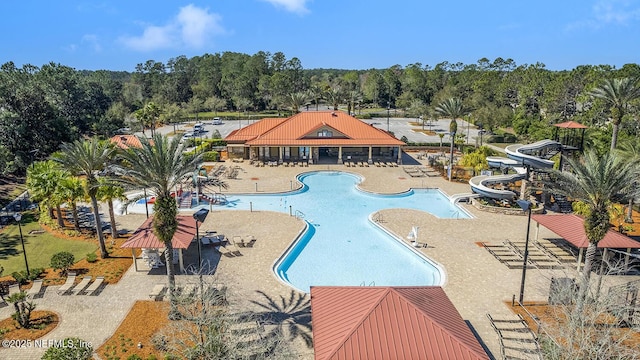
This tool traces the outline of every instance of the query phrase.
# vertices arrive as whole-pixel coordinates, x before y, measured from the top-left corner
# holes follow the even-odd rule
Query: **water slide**
[[[531,144],[515,144],[507,146],[504,150],[508,158],[500,157],[487,157],[487,161],[490,167],[503,169],[510,168],[515,169],[515,174],[485,175],[476,176],[470,179],[469,183],[473,192],[479,195],[495,199],[512,199],[517,196],[513,191],[502,189],[496,189],[491,187],[491,185],[512,183],[525,178],[527,172],[526,167],[534,168],[538,169],[543,168],[553,168],[554,161],[545,159],[544,157],[556,153],[561,149],[562,145],[556,141],[548,140],[542,140]]]

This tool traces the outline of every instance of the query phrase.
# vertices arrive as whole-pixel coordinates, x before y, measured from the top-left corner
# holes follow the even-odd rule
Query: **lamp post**
[[[19,226],[19,230],[20,238],[22,246],[25,263],[27,276],[29,278],[30,274],[26,252],[23,235],[21,227],[21,219],[22,217],[21,213],[15,213],[13,216],[14,218],[17,222]]]
[[[526,235],[525,248],[523,263],[522,275],[521,282],[519,298],[519,302],[522,304],[523,303],[524,293],[526,274],[528,255],[529,236],[530,230],[531,219],[532,209],[532,203],[527,200],[516,200],[517,204],[524,210],[522,211],[528,211],[527,231]]]
[[[390,102],[388,102],[387,107],[387,132],[391,131],[390,130]]]
[[[201,271],[202,264],[201,251],[201,244],[199,236],[199,223],[203,223],[207,216],[209,212],[209,210],[204,208],[199,210],[193,214],[193,217],[196,221],[196,238],[198,246],[198,255],[199,265],[198,269],[200,273]]]

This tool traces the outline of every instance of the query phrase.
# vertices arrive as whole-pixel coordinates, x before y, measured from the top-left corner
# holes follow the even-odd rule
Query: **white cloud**
[[[306,7],[307,0],[261,0],[272,4],[277,7],[281,7],[288,11],[300,14],[304,14],[310,12]]]
[[[220,16],[214,13],[210,13],[208,9],[200,8],[191,4],[184,7],[180,8],[179,12],[171,21],[161,26],[146,24],[142,34],[138,36],[125,36],[120,38],[120,41],[128,47],[138,51],[150,51],[159,49],[180,48],[186,48],[184,47],[199,49],[205,47],[214,35],[224,33],[224,29],[220,24],[221,20]]]
[[[99,42],[97,36],[92,34],[87,34],[82,37],[82,43],[90,44],[89,45],[94,51],[95,52],[100,52],[102,51],[102,47]]]
[[[571,23],[566,26],[566,30],[579,30],[584,28],[599,29],[608,26],[626,26],[633,22],[640,20],[640,8],[635,0],[598,0],[593,5],[591,9],[591,17]]]

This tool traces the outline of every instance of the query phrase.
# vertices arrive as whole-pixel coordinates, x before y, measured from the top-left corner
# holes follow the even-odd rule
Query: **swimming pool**
[[[440,218],[471,218],[466,211],[454,204],[438,189],[414,189],[400,194],[386,195],[375,194],[362,191],[356,187],[362,178],[349,173],[330,171],[320,171],[302,174],[298,178],[304,187],[292,193],[261,195],[229,195],[227,204],[216,209],[269,210],[295,214],[307,221],[307,228],[276,263],[274,269],[279,278],[291,286],[307,293],[312,285],[365,285],[388,286],[439,285],[444,284],[444,271],[432,261],[414,249],[383,231],[370,219],[370,215],[381,209],[392,208],[406,208],[426,211]]]

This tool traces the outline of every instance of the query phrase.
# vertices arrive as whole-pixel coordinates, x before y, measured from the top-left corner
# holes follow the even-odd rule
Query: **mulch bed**
[[[146,359],[151,355],[156,356],[159,360],[163,357],[162,353],[154,348],[151,342],[152,336],[168,324],[168,316],[169,306],[168,302],[162,301],[137,301],[113,335],[101,346],[97,349],[97,353],[105,358],[112,358],[119,357],[124,359],[134,354]],[[138,347],[139,342],[142,347]]]
[[[34,310],[31,314],[31,317],[33,326],[29,329],[25,329],[18,327],[17,322],[11,318],[8,318],[0,321],[0,330],[6,331],[1,337],[6,340],[35,340],[45,335],[54,329],[58,324],[59,320],[58,316],[55,312],[49,311]]]

